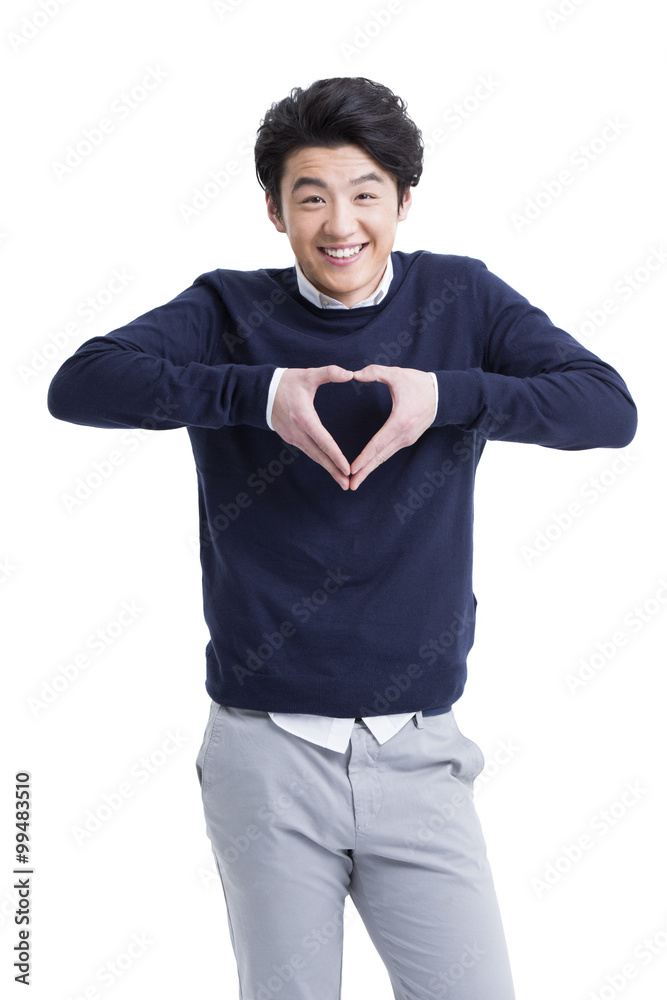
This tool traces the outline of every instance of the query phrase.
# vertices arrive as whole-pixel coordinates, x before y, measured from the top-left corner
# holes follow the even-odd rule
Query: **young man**
[[[295,255],[295,267],[251,271],[213,270],[169,302],[104,337],[92,338],[63,365],[50,387],[49,406],[54,417],[101,427],[135,427],[150,418],[162,428],[188,427],[198,473],[205,617],[212,637],[206,651],[210,716],[197,763],[210,839],[223,885],[243,1000],[337,1000],[340,995],[344,901],[349,892],[385,964],[398,1000],[448,996],[460,1000],[510,1000],[514,995],[500,915],[471,793],[484,761],[479,747],[459,732],[451,707],[462,694],[477,605],[471,587],[473,481],[486,440],[508,440],[564,449],[626,446],[636,431],[636,410],[622,378],[475,259],[424,252],[392,252],[397,225],[407,216],[422,169],[422,139],[399,97],[364,77],[321,80],[271,106],[257,134],[256,163],[271,222],[287,236]]]

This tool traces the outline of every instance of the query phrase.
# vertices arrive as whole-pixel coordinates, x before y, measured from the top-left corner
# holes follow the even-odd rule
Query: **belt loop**
[[[415,713],[413,719],[415,726],[419,729],[424,729],[423,718],[423,714],[421,710]]]

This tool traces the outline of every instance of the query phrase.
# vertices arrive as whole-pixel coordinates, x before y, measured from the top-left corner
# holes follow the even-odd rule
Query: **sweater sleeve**
[[[486,438],[536,444],[566,450],[578,450],[597,447],[623,447],[633,439],[637,424],[636,407],[624,382],[616,370],[586,349],[567,333],[553,325],[547,315],[487,269],[481,261],[468,259],[469,281],[473,294],[477,330],[483,344],[483,361],[481,367],[460,371],[438,371],[439,400],[435,426],[451,424],[478,431]]]
[[[108,428],[146,427],[153,429],[170,429],[187,426],[216,428],[243,423],[267,430],[266,411],[268,391],[275,366],[214,363],[221,355],[220,346],[231,321],[220,298],[208,284],[197,279],[192,286],[167,303],[142,315],[123,327],[85,342],[58,370],[49,386],[47,402],[50,413],[56,418],[79,424]]]

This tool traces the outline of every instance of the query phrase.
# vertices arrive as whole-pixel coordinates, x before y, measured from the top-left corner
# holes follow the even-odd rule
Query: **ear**
[[[404,196],[402,204],[398,214],[398,220],[403,221],[407,216],[412,204],[412,188],[409,186]]]
[[[268,191],[265,193],[268,217],[279,233],[286,233],[287,231],[279,215],[278,210]]]

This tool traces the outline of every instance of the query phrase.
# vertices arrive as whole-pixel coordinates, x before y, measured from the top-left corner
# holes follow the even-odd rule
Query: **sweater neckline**
[[[391,255],[392,260],[393,276],[390,286],[381,302],[375,305],[367,305],[356,309],[352,308],[347,310],[329,309],[317,306],[306,299],[299,291],[295,266],[281,269],[267,269],[268,276],[279,284],[294,303],[316,319],[325,327],[332,326],[354,330],[364,327],[384,310],[394,298],[403,283],[405,276],[405,268],[398,252],[392,250]]]

